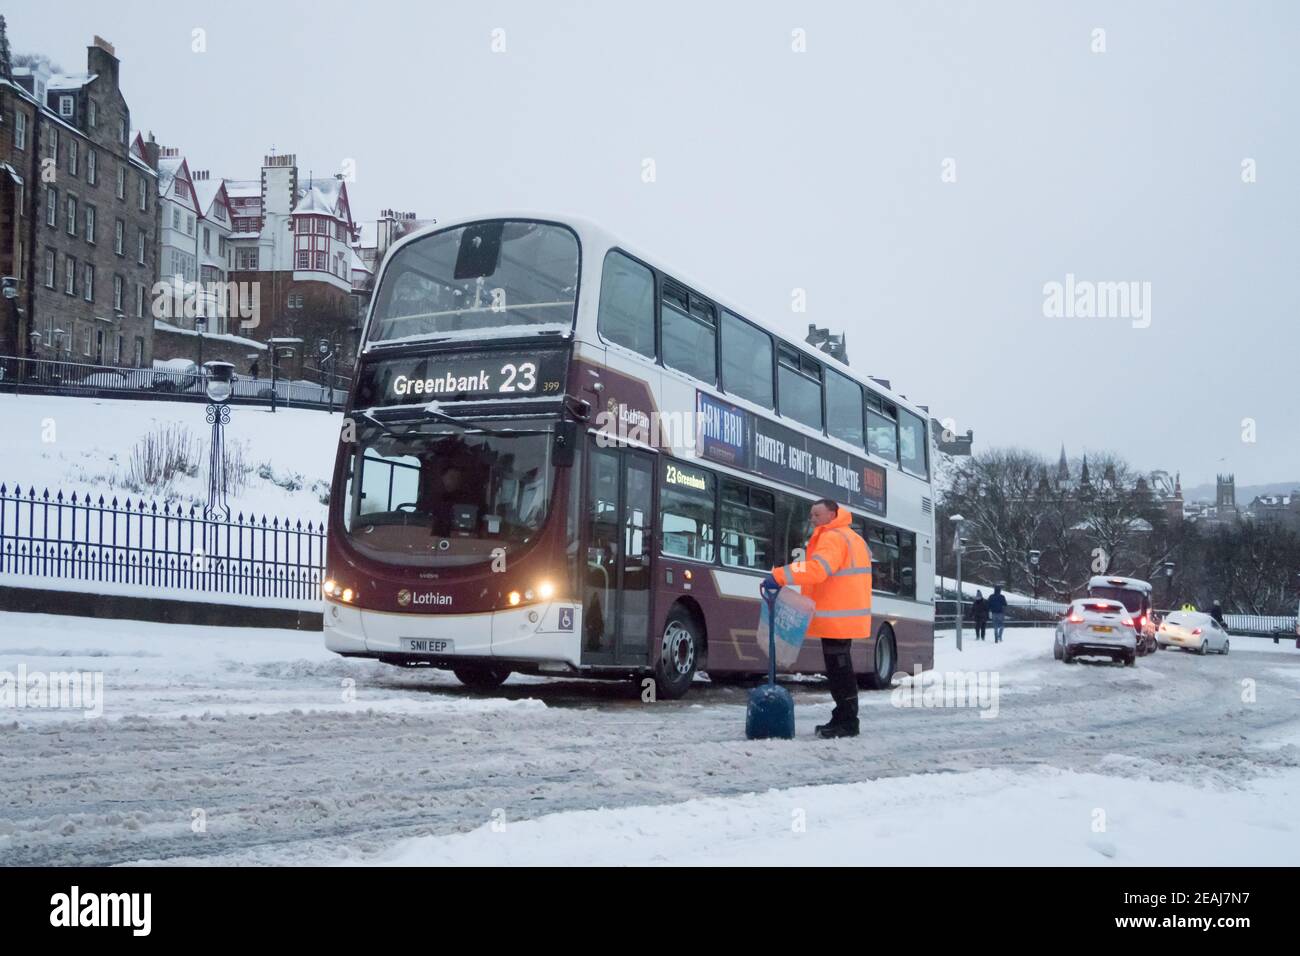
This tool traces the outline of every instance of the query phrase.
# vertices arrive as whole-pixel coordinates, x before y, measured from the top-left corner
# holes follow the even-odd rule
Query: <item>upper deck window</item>
[[[833,369],[828,369],[826,382],[827,404],[827,432],[832,436],[859,447],[864,447],[863,415],[864,411],[863,390],[860,384]]]
[[[867,389],[867,405],[868,451],[896,464],[898,460],[897,411],[892,403],[884,402],[878,395]]]
[[[670,283],[664,283],[662,297],[662,352],[664,365],[681,371],[711,385],[716,383],[716,338],[717,328],[716,311],[713,305],[700,297]]]
[[[598,320],[599,333],[608,341],[631,349],[649,358],[655,357],[654,277],[649,269],[617,251],[607,253],[603,268]]]
[[[823,430],[822,403],[822,366],[815,360],[790,346],[780,345],[778,353],[778,384],[781,415],[793,419],[819,431]]]
[[[366,341],[370,343],[410,340],[457,333],[572,329],[578,285],[579,249],[575,234],[565,226],[528,221],[488,220],[439,232],[411,242],[396,252],[384,271]]]
[[[772,370],[772,340],[768,334],[724,310],[722,314],[722,386],[725,391],[740,396],[768,409],[774,408]]]
[[[899,408],[899,435],[900,461],[904,470],[923,477],[928,476],[928,466],[926,440],[926,426],[924,420],[905,409]]]

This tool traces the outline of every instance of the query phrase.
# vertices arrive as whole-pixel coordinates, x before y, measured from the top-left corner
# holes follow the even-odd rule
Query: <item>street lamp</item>
[[[224,463],[224,427],[230,421],[230,409],[228,403],[233,387],[234,366],[230,363],[217,361],[212,363],[205,387],[210,403],[206,409],[206,420],[212,427],[209,461],[209,487],[205,518],[210,521],[218,520],[229,521],[229,508],[226,498],[226,471]]]
[[[1041,551],[1032,548],[1028,553],[1029,562],[1033,569],[1033,593],[1034,601],[1037,602],[1039,595],[1039,568],[1041,556]]]
[[[71,334],[60,328],[55,328],[53,331],[51,344],[54,349],[54,357],[57,364],[65,361],[64,352],[66,348],[66,362],[71,360]],[[55,384],[58,384],[62,377],[62,370],[56,366],[55,378]]]
[[[332,400],[333,396],[332,377],[327,377],[326,368],[326,364],[332,356],[332,352],[330,343],[327,339],[321,338],[318,343],[318,353],[320,357],[320,369],[323,388],[328,388],[329,400],[329,411],[332,415]]]
[[[279,361],[281,356],[290,357],[295,353],[292,346],[283,346],[272,344],[270,352],[272,378],[271,379],[271,409],[274,414],[276,410],[277,402],[277,385]],[[286,402],[288,397],[288,386],[286,392]]]
[[[959,514],[949,517],[954,527],[954,539],[953,546],[956,557],[956,611],[955,638],[957,651],[962,651],[962,623],[963,619],[962,606],[962,596],[961,561],[963,545],[961,534],[961,526],[965,520],[963,516]]]
[[[1172,586],[1172,581],[1176,564],[1172,561],[1165,561],[1163,564],[1163,569],[1167,582],[1167,599],[1166,603],[1170,610],[1173,609]]]
[[[206,330],[206,318],[202,316],[195,317],[195,328],[198,334],[198,364],[201,375],[203,368],[203,335]]]

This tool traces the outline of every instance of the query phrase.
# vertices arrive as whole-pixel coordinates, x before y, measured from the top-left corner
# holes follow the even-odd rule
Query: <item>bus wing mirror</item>
[[[553,461],[556,467],[571,467],[575,464],[578,435],[578,423],[571,421],[562,421],[556,427],[553,440]]]

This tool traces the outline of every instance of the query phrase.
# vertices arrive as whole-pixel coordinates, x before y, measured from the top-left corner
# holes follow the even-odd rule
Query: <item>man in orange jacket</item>
[[[764,582],[765,586],[799,585],[804,595],[812,599],[817,607],[806,636],[821,639],[828,678],[835,704],[830,723],[816,727],[816,735],[823,738],[855,736],[859,733],[857,681],[850,656],[851,641],[871,638],[872,573],[871,556],[866,542],[850,527],[851,513],[830,499],[820,499],[811,506],[810,515],[814,530],[802,560],[774,569]]]

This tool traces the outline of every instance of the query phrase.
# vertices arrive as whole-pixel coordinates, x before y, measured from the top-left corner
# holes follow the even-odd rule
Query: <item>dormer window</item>
[[[75,102],[74,96],[69,95],[61,95],[59,98],[59,114],[61,118],[70,118],[74,116]]]

